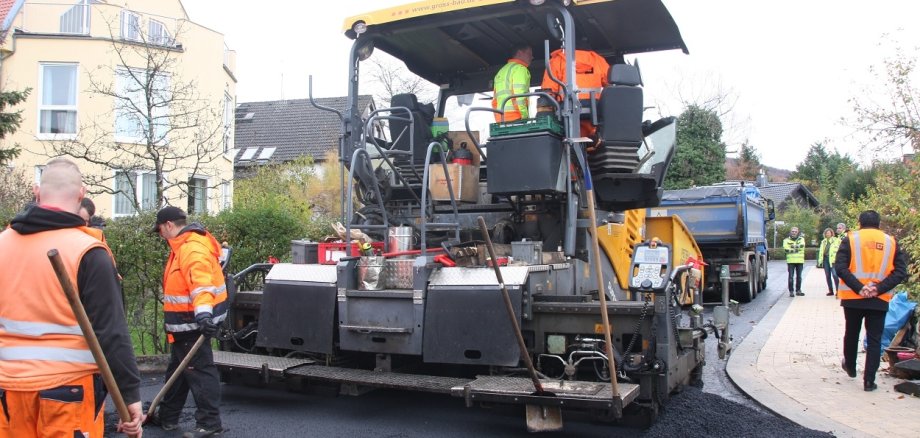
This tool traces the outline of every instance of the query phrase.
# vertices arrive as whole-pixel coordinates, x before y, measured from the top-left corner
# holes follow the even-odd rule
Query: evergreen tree
[[[742,145],[739,157],[739,163],[741,179],[751,181],[756,180],[761,168],[760,157],[755,147],[746,140]]]
[[[4,91],[0,92],[0,140],[4,139],[7,135],[15,132],[19,127],[22,121],[21,110],[13,112],[8,111],[9,108],[17,105],[25,100],[32,90],[28,89],[24,91]],[[10,160],[18,156],[20,149],[15,145],[8,148],[0,147],[0,166],[5,165]]]
[[[821,142],[816,142],[810,148],[804,160],[798,164],[795,171],[790,175],[791,179],[797,180],[813,191],[825,190],[826,187],[832,190],[836,189],[839,182],[844,175],[851,172],[857,167],[855,162],[847,155],[843,155],[836,151],[829,152]]]
[[[725,146],[721,138],[723,131],[722,123],[715,111],[705,109],[696,105],[691,105],[678,117],[677,149],[671,166],[665,179],[665,189],[674,189],[705,185],[719,182],[725,179]]]

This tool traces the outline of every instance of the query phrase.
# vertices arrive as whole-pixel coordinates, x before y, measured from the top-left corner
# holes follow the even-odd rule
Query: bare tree
[[[742,144],[746,141],[750,134],[750,117],[739,113],[737,108],[740,97],[734,89],[723,84],[720,76],[714,72],[697,75],[678,74],[673,76],[679,79],[665,85],[674,100],[680,104],[681,108],[676,111],[672,108],[668,108],[665,102],[659,101],[652,102],[657,108],[660,117],[675,115],[692,106],[714,113],[722,123],[724,131],[723,140],[729,148],[728,153],[738,153]]]
[[[847,124],[868,135],[869,146],[877,152],[889,151],[895,148],[902,154],[909,150],[920,153],[920,96],[920,90],[916,86],[919,73],[916,68],[916,53],[908,53],[898,45],[893,56],[885,60],[882,66],[870,66],[869,71],[878,78],[877,83],[883,87],[882,93],[865,90],[849,100],[853,107],[854,115],[851,120],[843,120]]]
[[[45,142],[45,153],[50,156],[65,155],[115,171],[83,176],[91,193],[123,194],[135,211],[158,208],[168,203],[167,192],[176,187],[186,196],[193,196],[198,182],[180,178],[186,175],[217,175],[216,161],[222,156],[223,128],[222,118],[223,102],[200,94],[196,80],[184,80],[178,72],[182,71],[180,57],[184,50],[175,41],[184,34],[180,24],[172,36],[165,31],[149,35],[141,31],[138,22],[128,22],[128,36],[117,33],[118,23],[110,21],[111,51],[116,63],[99,66],[89,74],[88,93],[110,99],[115,103],[111,113],[99,115],[81,125],[78,138]],[[150,175],[155,184],[155,193],[144,194],[143,199],[136,197],[138,180],[137,175]]]
[[[390,57],[373,57],[366,62],[365,73],[366,85],[375,90],[374,97],[381,105],[388,106],[394,95],[409,93],[415,94],[420,102],[425,103],[432,102],[436,97],[436,87],[432,84],[411,72],[401,63]]]

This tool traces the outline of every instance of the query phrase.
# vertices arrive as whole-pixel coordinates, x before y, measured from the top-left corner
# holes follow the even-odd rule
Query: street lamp
[[[776,241],[778,232],[777,231],[777,227],[780,225],[785,225],[785,222],[783,221],[774,220],[774,229],[773,244],[773,248],[777,247]]]

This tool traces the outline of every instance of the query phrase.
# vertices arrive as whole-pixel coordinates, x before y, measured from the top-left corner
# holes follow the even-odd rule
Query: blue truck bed
[[[746,247],[766,243],[765,204],[759,190],[753,186],[727,185],[723,186],[717,185],[689,189],[665,191],[660,206],[651,210],[651,216],[668,215],[678,215],[687,225],[700,247],[717,245],[722,246],[736,246]]]

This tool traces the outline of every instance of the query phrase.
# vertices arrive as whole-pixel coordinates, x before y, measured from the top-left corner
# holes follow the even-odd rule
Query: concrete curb
[[[141,373],[165,373],[169,360],[169,355],[164,354],[162,355],[157,355],[137,356],[136,360],[138,368]]]
[[[795,298],[789,299],[784,294],[780,299],[732,352],[726,366],[726,372],[731,381],[745,394],[773,413],[810,429],[829,432],[839,437],[864,437],[865,433],[851,428],[829,418],[808,412],[808,408],[771,385],[758,370],[758,361],[760,352],[783,317],[787,309]]]

